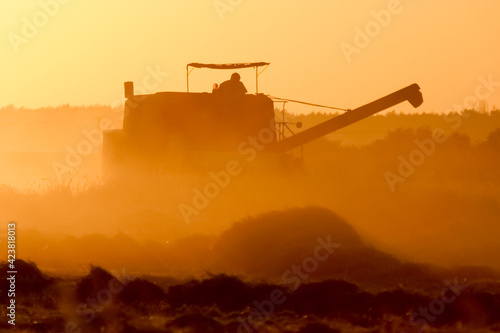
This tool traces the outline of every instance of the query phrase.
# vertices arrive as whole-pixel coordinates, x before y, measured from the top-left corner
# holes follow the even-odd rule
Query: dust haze
[[[447,266],[483,265],[499,269],[495,255],[500,248],[496,239],[499,229],[498,158],[500,117],[498,111],[484,112],[469,110],[467,118],[454,114],[442,116],[427,114],[390,114],[374,117],[304,146],[304,165],[302,169],[262,170],[252,165],[244,166],[240,175],[232,176],[228,184],[202,208],[183,213],[179,205],[193,206],[193,200],[212,179],[210,175],[223,172],[224,164],[194,172],[151,170],[149,174],[131,172],[120,178],[102,177],[100,160],[101,142],[94,146],[91,139],[102,139],[94,129],[101,119],[108,119],[118,129],[124,112],[97,106],[84,108],[61,107],[52,109],[29,110],[2,108],[2,118],[9,129],[3,132],[2,199],[2,219],[19,221],[22,226],[20,251],[23,258],[30,259],[47,269],[72,270],[90,263],[113,267],[124,260],[135,269],[179,270],[164,257],[164,263],[148,262],[155,250],[172,251],[185,260],[177,259],[184,270],[199,269],[213,245],[236,222],[268,212],[311,206],[326,208],[345,218],[367,243],[402,260]],[[289,121],[302,121],[307,128],[334,116],[322,113],[305,115],[286,114]],[[420,149],[416,142],[427,143],[433,154],[425,155],[422,165],[411,166],[410,155]],[[386,172],[398,175],[403,159],[414,170],[408,177],[391,181]],[[110,245],[126,247],[129,242],[138,247],[130,257],[108,249]],[[442,144],[432,141],[432,131],[435,127],[443,130],[448,138]],[[289,231],[299,235],[307,229],[309,220]],[[377,122],[376,130],[367,133],[361,125],[368,126]],[[452,127],[459,118],[464,120],[457,132]],[[77,162],[80,155],[81,163],[75,167],[66,162]],[[87,156],[77,153],[86,149],[92,151]],[[69,243],[72,251],[62,251]],[[253,242],[260,244],[257,234]],[[276,109],[278,118],[283,115]]]

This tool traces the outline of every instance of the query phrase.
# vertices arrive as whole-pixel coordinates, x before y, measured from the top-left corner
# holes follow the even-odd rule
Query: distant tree
[[[500,147],[500,128],[496,128],[496,129],[489,133],[486,142],[487,145],[493,147]]]

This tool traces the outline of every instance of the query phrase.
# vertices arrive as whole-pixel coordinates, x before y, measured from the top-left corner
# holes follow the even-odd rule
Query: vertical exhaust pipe
[[[132,81],[128,81],[124,83],[124,88],[125,96],[127,99],[133,97],[134,97],[134,84]]]

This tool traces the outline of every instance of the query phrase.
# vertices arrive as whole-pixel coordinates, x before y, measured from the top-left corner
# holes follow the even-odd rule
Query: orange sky
[[[159,68],[164,76],[152,92],[168,90],[186,91],[185,65],[189,62],[233,62],[268,61],[273,63],[260,79],[260,91],[271,95],[349,108],[354,108],[414,82],[421,84],[425,100],[422,111],[446,111],[475,93],[482,77],[500,83],[500,47],[498,43],[500,4],[498,0],[469,1],[461,0],[422,1],[408,0],[376,0],[359,2],[334,0],[299,1],[295,0],[155,0],[135,1],[59,0],[21,1],[9,0],[0,2],[1,40],[0,106],[11,104],[29,107],[66,104],[116,104],[123,95],[123,81],[132,80],[139,87],[148,73],[148,68]],[[213,82],[225,80],[232,73],[197,70],[191,77],[193,91],[210,91]],[[500,84],[479,88],[479,95],[491,105],[500,106]],[[255,91],[253,70],[240,71],[250,93]],[[369,40],[356,39],[356,28],[370,33]],[[289,110],[300,112],[312,109],[293,105]],[[348,57],[341,48],[358,49]],[[381,11],[389,16],[381,14],[378,24],[374,16]],[[399,107],[404,111],[410,111],[412,107]],[[39,24],[34,30],[28,28],[32,24]]]

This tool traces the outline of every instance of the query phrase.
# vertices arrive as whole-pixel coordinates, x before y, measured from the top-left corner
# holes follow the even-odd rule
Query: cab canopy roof
[[[255,62],[251,63],[241,63],[219,64],[211,64],[195,63],[191,63],[187,64],[186,68],[187,76],[187,92],[189,92],[189,76],[192,71],[196,68],[222,69],[235,69],[248,68],[252,68],[252,67],[256,69],[256,93],[258,93],[258,79],[261,73],[265,71],[270,64],[271,63],[265,62]],[[259,67],[265,67],[265,68],[259,72]]]
[[[236,69],[245,68],[256,67],[267,66],[271,64],[267,62],[255,62],[253,63],[241,63],[219,64],[211,64],[195,63],[191,63],[186,66],[189,67],[200,68],[221,69]]]

